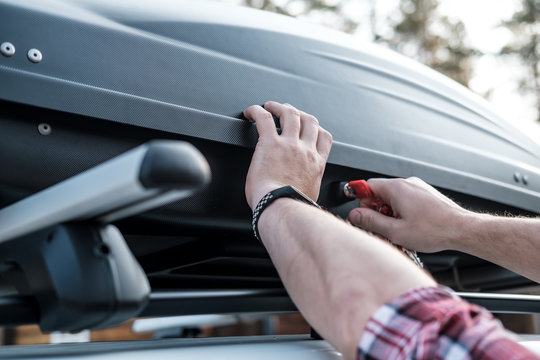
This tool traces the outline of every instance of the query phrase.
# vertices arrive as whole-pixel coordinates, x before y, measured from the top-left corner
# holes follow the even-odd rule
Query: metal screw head
[[[28,50],[27,56],[30,61],[34,63],[38,63],[42,61],[42,53],[37,49],[33,49],[35,48]]]
[[[523,175],[522,180],[522,181],[524,185],[528,185],[528,177],[527,175]]]
[[[13,44],[9,42],[3,42],[0,46],[0,53],[5,56],[8,57],[10,57],[14,55],[15,53],[15,48]]]
[[[513,177],[515,181],[516,182],[520,182],[521,180],[521,174],[519,172],[515,172],[513,176]]]
[[[52,130],[52,128],[49,124],[45,123],[42,123],[38,125],[38,132],[42,135],[47,135],[51,134]]]
[[[105,244],[100,244],[102,245],[97,245],[94,249],[94,255],[98,257],[107,257],[111,252],[110,247]]]

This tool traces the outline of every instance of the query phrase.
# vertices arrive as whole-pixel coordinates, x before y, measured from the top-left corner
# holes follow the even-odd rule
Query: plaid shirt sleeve
[[[384,305],[375,312],[368,322],[359,343],[357,359],[520,359],[540,359],[540,357],[517,343],[514,335],[503,328],[501,324],[485,308],[465,302],[449,289],[442,287],[426,287],[413,290]]]

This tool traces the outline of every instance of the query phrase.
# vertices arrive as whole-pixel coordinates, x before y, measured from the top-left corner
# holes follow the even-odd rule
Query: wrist
[[[320,208],[319,205],[297,189],[290,185],[275,189],[269,192],[263,196],[254,209],[253,214],[252,221],[252,225],[255,237],[261,242],[260,235],[258,229],[258,222],[264,210],[268,208],[273,202],[282,198],[289,198],[297,200],[306,203],[315,207]]]
[[[484,236],[488,229],[485,226],[489,226],[489,222],[493,216],[488,214],[482,214],[466,210],[459,214],[455,227],[456,231],[453,232],[454,236],[451,237],[448,242],[448,249],[469,253],[471,252],[475,244],[479,239],[479,238]]]
[[[260,186],[252,191],[246,196],[247,198],[248,204],[250,207],[253,212],[254,210],[264,196],[270,192],[283,186],[285,185],[277,184],[265,184],[267,185]]]

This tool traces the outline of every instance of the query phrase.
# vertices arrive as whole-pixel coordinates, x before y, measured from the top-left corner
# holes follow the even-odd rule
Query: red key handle
[[[369,198],[373,199],[370,204],[371,207],[382,214],[388,216],[393,216],[393,211],[389,205],[385,204],[374,196],[373,192],[365,180],[356,180],[348,182],[348,184],[354,191],[356,199],[362,199]]]
[[[371,199],[369,206],[384,215],[393,217],[394,215],[392,210],[390,206],[384,203],[379,199],[375,196],[373,192],[365,180],[357,180],[353,181],[350,181],[347,185],[353,190],[355,198],[360,199]],[[416,251],[406,249],[399,245],[393,244],[393,245],[406,255],[416,264],[423,269],[423,264],[421,260],[417,255]]]

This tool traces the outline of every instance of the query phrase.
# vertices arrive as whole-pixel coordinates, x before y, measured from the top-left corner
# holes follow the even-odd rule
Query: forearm
[[[434,286],[435,282],[425,273],[387,243],[371,236],[349,225],[330,214],[294,200],[285,198],[277,200],[264,211],[259,221],[259,230],[262,239],[292,299],[313,327],[343,353],[346,358],[353,358],[356,344],[368,319],[380,306],[413,288],[424,286]]]
[[[518,218],[502,217],[483,214],[472,214],[463,220],[461,236],[454,238],[450,248],[471,254],[502,266],[540,283],[540,218]]]

